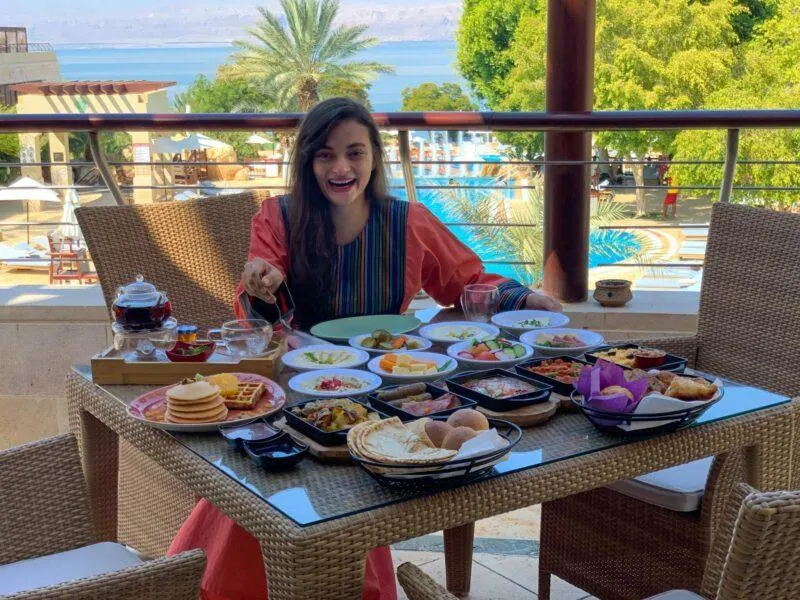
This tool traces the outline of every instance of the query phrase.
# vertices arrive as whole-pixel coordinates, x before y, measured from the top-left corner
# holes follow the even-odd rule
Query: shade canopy
[[[192,151],[206,149],[223,149],[232,148],[229,144],[209,137],[202,134],[194,133],[184,138],[177,140],[167,137],[161,137],[154,139],[151,145],[153,152],[159,154],[179,154],[185,151]]]
[[[263,144],[271,143],[271,140],[259,135],[254,133],[247,139],[247,143],[256,144],[262,145]]]
[[[61,223],[56,230],[56,234],[63,238],[82,239],[81,231],[79,227],[75,213],[75,208],[79,206],[79,199],[75,189],[71,189],[66,192]]]
[[[59,195],[52,189],[46,185],[29,177],[21,177],[7,187],[0,189],[0,201],[34,201],[62,203]]]

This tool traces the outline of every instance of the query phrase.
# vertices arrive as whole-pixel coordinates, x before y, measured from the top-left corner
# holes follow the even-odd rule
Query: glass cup
[[[466,318],[471,321],[482,322],[489,322],[494,313],[496,312],[499,290],[497,286],[486,284],[472,284],[464,287],[461,297],[461,303]]]
[[[225,322],[220,329],[212,329],[208,331],[208,339],[216,342],[227,350],[227,353],[235,356],[252,357],[264,355],[267,351],[272,338],[273,330],[268,321],[261,319],[245,319]]]

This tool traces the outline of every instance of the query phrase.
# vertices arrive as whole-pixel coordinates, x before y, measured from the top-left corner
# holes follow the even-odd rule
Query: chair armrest
[[[400,584],[407,596],[409,600],[457,600],[457,597],[451,594],[415,565],[407,562],[400,565],[397,570],[397,577]]]
[[[72,434],[65,434],[13,448],[0,452],[0,504],[2,511],[0,522],[0,565],[34,557],[64,551],[98,541],[93,531],[86,487],[76,440]]]
[[[206,557],[202,550],[197,549],[172,556],[168,556],[149,561],[137,566],[59,585],[36,589],[9,596],[9,600],[95,600],[99,598],[112,598],[116,600],[138,600],[150,598],[168,598],[172,600],[197,600],[200,595],[200,586],[206,563]]]
[[[668,353],[688,359],[688,366],[693,369],[696,365],[698,348],[699,348],[696,334],[689,336],[665,338],[645,339],[635,339],[627,342],[662,350]]]

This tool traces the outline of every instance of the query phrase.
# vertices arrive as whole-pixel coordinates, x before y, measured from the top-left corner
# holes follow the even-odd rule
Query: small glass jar
[[[184,324],[186,325],[180,325],[177,329],[177,333],[178,341],[189,344],[197,342],[198,327],[194,325]]]

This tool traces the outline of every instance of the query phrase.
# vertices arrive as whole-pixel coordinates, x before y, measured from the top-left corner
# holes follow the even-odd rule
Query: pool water
[[[641,243],[634,233],[628,231],[592,229],[589,238],[590,242],[589,269],[604,264],[619,262],[629,258],[641,249]],[[485,261],[513,261],[521,259],[513,251],[501,253],[485,246],[472,232],[473,228],[468,226],[451,226],[454,235],[477,253]],[[452,210],[448,208],[446,195],[439,189],[417,189],[418,200],[427,206],[436,217],[445,222],[451,222],[459,220]],[[456,176],[454,177],[417,177],[415,181],[418,186],[447,186],[452,180],[461,185],[497,185],[497,180],[491,177],[474,177]],[[506,277],[521,278],[517,266],[506,264],[489,264],[487,270]],[[405,190],[402,186],[402,179],[396,178],[390,182],[392,195],[401,199],[408,199]],[[461,192],[476,200],[480,199],[491,191],[483,189],[462,189]],[[499,192],[509,199],[513,198],[515,190],[499,188]]]

